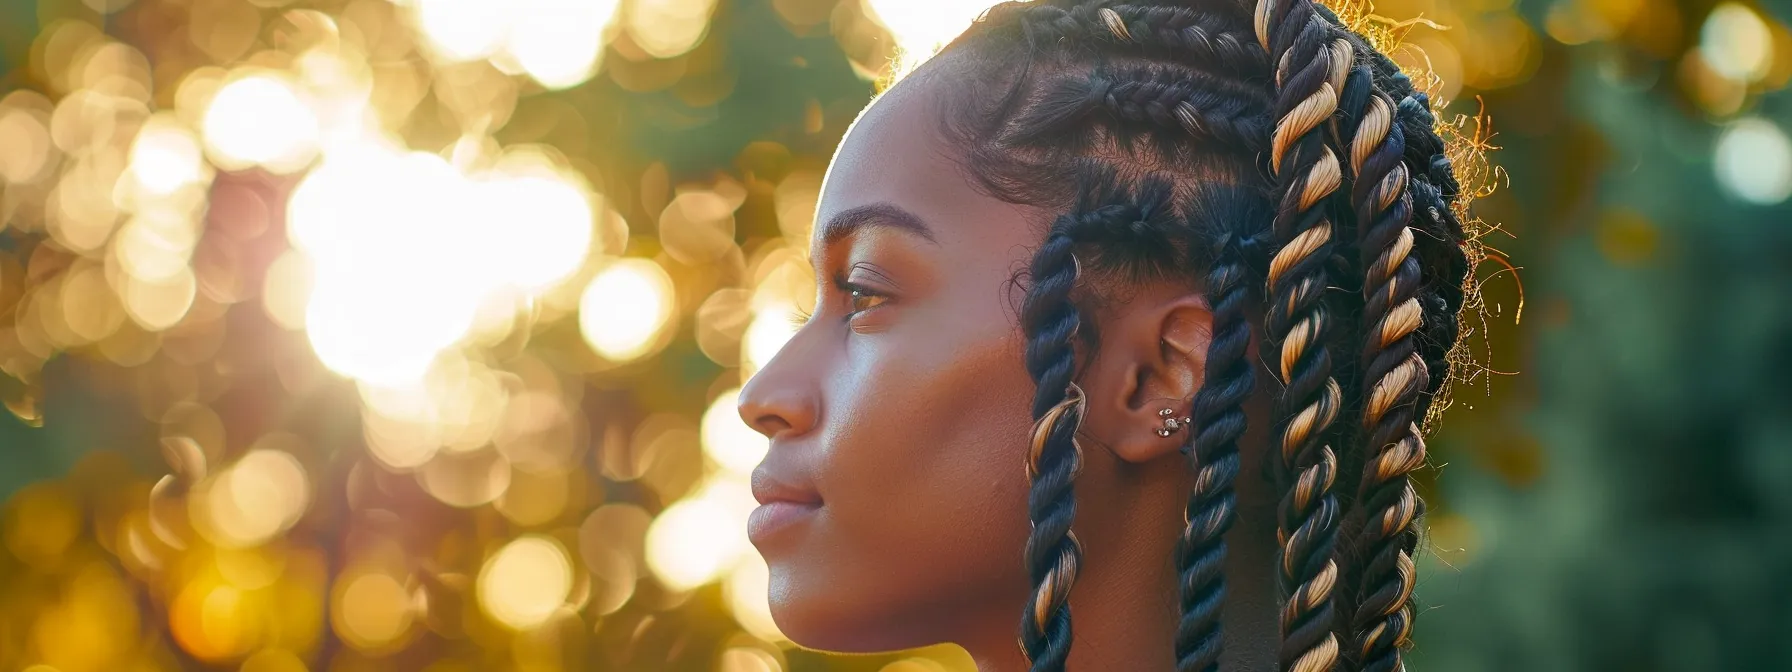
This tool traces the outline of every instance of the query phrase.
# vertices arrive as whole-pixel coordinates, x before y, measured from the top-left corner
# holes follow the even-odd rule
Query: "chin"
[[[794,567],[786,558],[784,562],[770,562],[769,601],[771,615],[782,633],[794,643],[806,649],[843,653],[875,653],[906,649],[938,643],[918,634],[918,622],[895,616],[877,607],[887,602],[802,567]]]

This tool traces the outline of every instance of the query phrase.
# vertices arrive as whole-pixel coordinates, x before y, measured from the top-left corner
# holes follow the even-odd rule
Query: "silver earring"
[[[1166,408],[1160,410],[1158,414],[1162,419],[1162,427],[1155,430],[1158,436],[1163,437],[1167,437],[1187,426],[1190,422],[1190,418],[1186,416],[1178,418],[1174,416],[1174,410]]]

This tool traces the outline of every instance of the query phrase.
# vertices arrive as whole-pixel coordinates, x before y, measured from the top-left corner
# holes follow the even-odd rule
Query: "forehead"
[[[893,205],[913,213],[931,229],[944,248],[966,243],[983,247],[1019,243],[1031,234],[1022,209],[979,192],[971,183],[941,133],[939,91],[955,84],[949,71],[923,68],[876,99],[847,133],[828,170],[817,211],[817,222],[825,222],[847,210],[879,204]],[[811,243],[818,253],[824,241],[815,237]]]

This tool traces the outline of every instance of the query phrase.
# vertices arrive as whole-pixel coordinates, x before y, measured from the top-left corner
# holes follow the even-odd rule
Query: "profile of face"
[[[751,482],[758,501],[747,534],[769,565],[771,614],[786,635],[807,648],[867,653],[951,642],[964,646],[984,669],[1202,669],[1227,668],[1333,669],[1347,650],[1364,669],[1397,669],[1411,633],[1419,502],[1408,475],[1426,464],[1420,423],[1447,374],[1468,267],[1463,226],[1451,208],[1459,190],[1427,99],[1394,63],[1309,0],[1262,0],[1256,10],[1044,0],[998,5],[962,39],[875,100],[848,132],[824,180],[809,250],[819,290],[813,314],[740,393],[739,415],[771,443]]]
[[[999,200],[975,188],[940,132],[939,92],[953,80],[924,70],[902,81],[875,101],[846,135],[825,178],[810,248],[819,291],[813,315],[742,391],[740,412],[745,422],[772,439],[768,456],[752,477],[755,493],[763,503],[749,524],[750,538],[769,564],[772,613],[785,634],[804,646],[841,651],[879,651],[985,636],[1012,650],[1015,624],[1031,587],[1020,555],[1028,535],[1026,458],[1035,385],[1023,364],[1025,341],[1017,321],[1026,267],[1051,214]],[[1098,319],[1104,348],[1081,377],[1093,403],[1082,427],[1092,446],[1077,482],[1079,534],[1096,555],[1109,537],[1127,534],[1163,540],[1152,561],[1162,561],[1181,524],[1178,499],[1186,495],[1187,471],[1176,451],[1182,437],[1159,437],[1163,408],[1185,417],[1206,345],[1207,310],[1191,286],[1163,283],[1135,288]],[[1161,597],[1172,614],[1174,595]],[[1156,506],[1152,516],[1134,507]]]

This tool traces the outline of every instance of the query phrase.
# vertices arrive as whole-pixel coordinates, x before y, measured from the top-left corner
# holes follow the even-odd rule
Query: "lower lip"
[[[820,509],[820,504],[804,504],[782,501],[776,501],[759,506],[750,513],[747,523],[747,532],[749,539],[756,540],[786,528],[808,520]]]

